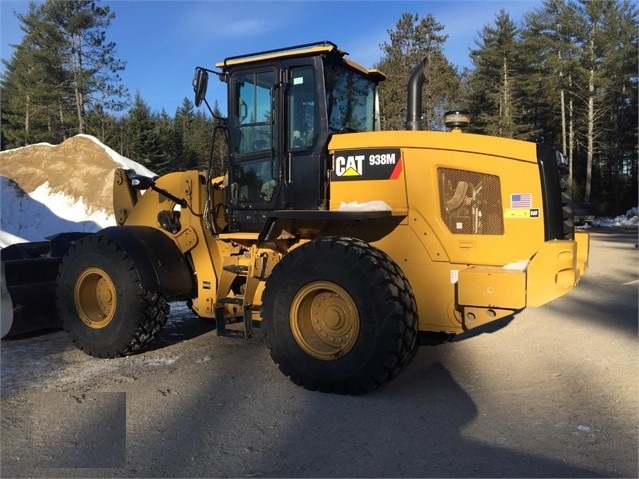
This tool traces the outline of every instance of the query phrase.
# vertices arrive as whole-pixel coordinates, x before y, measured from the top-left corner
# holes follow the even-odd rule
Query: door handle
[[[285,181],[287,185],[292,184],[292,153],[288,151],[287,157],[286,176]]]
[[[235,182],[230,184],[230,192],[231,202],[233,203],[237,203],[238,199],[239,184]]]

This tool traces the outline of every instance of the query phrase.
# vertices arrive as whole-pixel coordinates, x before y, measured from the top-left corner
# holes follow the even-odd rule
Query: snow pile
[[[5,177],[0,177],[0,190],[2,194],[0,209],[0,248],[17,242],[30,241],[40,241],[53,234],[66,231],[93,232],[108,226],[115,225],[114,217],[103,210],[92,210],[84,201],[82,197],[76,199],[59,192],[53,192],[48,182],[41,185],[29,194],[16,194],[16,184]]]
[[[341,202],[338,211],[360,212],[365,211],[392,211],[392,208],[382,200],[374,200],[366,203],[350,202],[349,203]]]
[[[634,207],[627,211],[625,215],[621,215],[614,218],[604,217],[600,218],[596,218],[592,226],[601,227],[637,227],[639,223],[638,214],[638,207]]]
[[[525,259],[519,261],[507,264],[502,267],[504,269],[514,271],[526,271],[528,266],[530,262],[530,260]]]
[[[121,156],[94,137],[86,135],[78,135],[56,146],[43,143],[0,152],[0,247],[24,241],[39,241],[54,234],[67,231],[92,232],[115,224],[112,208],[112,194],[113,174],[116,168],[122,167],[134,170],[141,175],[155,176],[153,172],[138,163]]]

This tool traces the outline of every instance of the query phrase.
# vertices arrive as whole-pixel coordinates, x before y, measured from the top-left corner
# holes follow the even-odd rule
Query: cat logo
[[[333,163],[331,174],[332,181],[348,181],[395,180],[401,176],[403,169],[401,154],[401,150],[395,148],[391,149],[376,149],[347,150],[343,150],[334,152]]]
[[[363,173],[363,162],[365,158],[365,155],[356,155],[347,157],[341,156],[337,156],[335,160],[335,174],[340,177],[349,176],[361,176]]]

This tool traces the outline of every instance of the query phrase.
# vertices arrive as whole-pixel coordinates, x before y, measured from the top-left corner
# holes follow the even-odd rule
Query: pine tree
[[[58,142],[73,134],[85,132],[88,112],[101,112],[106,113],[121,111],[129,98],[118,74],[126,64],[115,57],[115,43],[106,41],[106,30],[115,16],[108,7],[98,7],[95,1],[83,0],[64,1],[48,0],[43,3],[30,2],[26,13],[16,15],[25,34],[21,43],[17,45],[9,62],[4,62],[6,70],[2,78],[2,123],[7,144],[3,148],[43,140]]]
[[[478,48],[471,51],[471,60],[475,68],[469,79],[472,86],[469,92],[468,103],[473,115],[473,130],[478,130],[488,134],[506,137],[519,137],[523,135],[520,119],[522,114],[518,95],[519,79],[515,74],[520,68],[518,29],[505,10],[501,9],[495,19],[494,26],[485,25],[480,32],[480,38],[476,42]]]
[[[68,0],[64,2],[49,0],[42,6],[46,21],[56,28],[51,34],[52,40],[57,43],[63,67],[69,74],[69,88],[73,94],[78,123],[78,132],[83,132],[87,108],[99,102],[107,110],[120,111],[124,105],[120,99],[126,93],[118,73],[125,69],[125,63],[115,57],[116,44],[106,40],[106,31],[115,17],[109,6],[100,7],[95,0]]]
[[[180,134],[175,127],[175,121],[163,110],[155,121],[154,132],[159,142],[162,160],[154,172],[161,174],[172,171],[177,171],[181,169],[181,158],[183,149],[182,138]]]
[[[637,190],[637,26],[637,7],[629,0],[583,1],[546,0],[542,6],[526,15],[522,38],[522,50],[525,54],[523,90],[527,104],[535,106],[526,113],[527,123],[569,157],[575,200],[596,201],[602,210],[620,212],[636,204]]]
[[[154,128],[155,123],[149,107],[144,101],[138,91],[135,96],[134,103],[128,114],[126,125],[124,156],[140,163],[156,173],[165,166],[159,139]]]
[[[228,139],[226,130],[222,129],[215,132],[216,136],[213,151],[213,168],[212,172],[213,176],[223,175],[227,168],[228,152]],[[217,101],[215,101],[213,108],[213,123],[209,122],[211,131],[212,133],[216,126],[224,127],[224,123],[220,109]]]
[[[522,31],[522,93],[526,107],[522,120],[534,136],[530,138],[555,146],[559,150],[568,158],[571,179],[575,140],[574,98],[572,88],[575,76],[578,48],[574,43],[576,20],[574,13],[563,0],[546,0],[541,8],[532,11],[525,16],[525,25]]]
[[[387,30],[391,41],[380,44],[385,55],[375,67],[387,74],[387,78],[380,86],[380,107],[382,114],[382,129],[403,129],[405,124],[407,100],[407,84],[412,71],[425,57],[427,61],[423,100],[424,124],[429,129],[443,129],[443,112],[453,106],[458,93],[459,79],[456,69],[448,62],[443,53],[443,46],[448,36],[442,34],[444,27],[430,14],[420,20],[419,14],[404,13],[397,23],[394,30]]]
[[[598,167],[601,180],[597,181],[593,178],[592,192],[597,191],[598,202],[606,201],[606,209],[616,212],[624,212],[630,206],[636,206],[637,194],[637,145],[638,105],[637,95],[638,85],[638,59],[637,54],[639,50],[638,33],[638,10],[636,4],[627,0],[611,2],[603,12],[601,43],[599,47],[601,61],[599,67],[602,73],[601,87],[602,91],[600,104],[596,108],[602,113],[597,129],[601,132],[600,136],[595,135],[595,140],[600,144],[594,149],[599,155]]]
[[[5,140],[2,147],[7,148],[20,146],[34,142],[45,141],[56,143],[61,141],[73,132],[70,120],[70,106],[62,90],[67,75],[61,66],[55,43],[51,43],[51,27],[47,22],[42,8],[34,2],[30,2],[26,13],[17,16],[21,23],[21,29],[25,34],[21,43],[15,46],[10,61],[2,60],[5,68],[2,78],[2,95],[0,95],[3,133]]]
[[[195,120],[196,116],[194,104],[188,98],[184,98],[182,106],[177,109],[175,115],[175,129],[181,139],[182,147],[182,152],[178,167],[181,169],[187,169],[194,168],[198,163],[199,158],[197,144],[197,139],[200,134],[195,127]]]
[[[94,136],[107,145],[117,145],[121,142],[122,130],[121,120],[105,111],[101,104],[96,104],[87,112],[85,124],[85,129],[86,133]]]

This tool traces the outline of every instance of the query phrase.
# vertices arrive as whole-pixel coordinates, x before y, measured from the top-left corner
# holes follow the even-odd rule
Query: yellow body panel
[[[391,210],[391,216],[360,221],[328,223],[306,228],[303,222],[296,226],[299,238],[292,229],[269,242],[258,244],[258,233],[224,233],[208,230],[203,220],[207,190],[202,172],[173,172],[158,179],[157,186],[186,201],[189,206],[180,210],[181,230],[174,234],[162,229],[190,259],[196,273],[197,292],[192,306],[201,316],[214,317],[221,299],[228,296],[234,276],[226,270],[241,267],[247,271],[245,307],[256,308],[261,304],[261,295],[271,270],[286,252],[311,239],[303,232],[312,230],[312,235],[336,235],[362,238],[387,253],[404,271],[414,292],[418,309],[420,330],[457,333],[513,313],[528,306],[539,306],[570,291],[587,269],[589,247],[587,234],[577,233],[574,240],[545,241],[542,196],[534,143],[466,134],[418,131],[399,131],[335,135],[328,146],[332,172],[329,209],[333,211],[364,204]],[[114,196],[120,224],[155,226],[148,221],[162,211],[179,210],[173,202],[161,194],[150,190],[141,195],[131,191],[116,175]],[[388,178],[367,178],[361,166],[375,161],[385,163]],[[223,191],[213,190],[216,204],[224,202]],[[226,225],[222,207],[215,224]],[[338,168],[343,177],[335,177]]]
[[[176,172],[167,174],[157,179],[156,186],[187,202],[187,208],[180,208],[175,202],[158,192],[148,189],[142,194],[132,192],[125,181],[119,181],[126,176],[124,170],[117,170],[114,182],[114,202],[122,220],[117,222],[129,226],[149,226],[157,228],[172,239],[184,254],[190,258],[195,271],[196,295],[192,300],[192,308],[200,317],[215,318],[215,308],[219,306],[219,300],[229,295],[234,274],[228,274],[223,267],[242,265],[248,268],[247,290],[250,295],[250,304],[259,305],[264,280],[281,256],[271,248],[259,249],[254,246],[257,241],[257,233],[212,234],[206,227],[204,220],[207,190],[204,183],[205,174],[197,171]],[[177,233],[172,233],[162,228],[157,220],[153,221],[161,211],[178,211],[181,228]],[[223,193],[214,189],[214,204],[223,202]],[[225,224],[222,210],[216,224],[221,225]],[[218,183],[221,178],[215,178],[212,183]]]
[[[469,267],[458,272],[458,303],[462,306],[470,306],[486,308],[496,308],[518,310],[526,307],[526,273],[522,271],[517,271],[494,267]]]
[[[579,241],[557,240],[546,243],[544,237],[544,216],[535,143],[469,134],[420,131],[391,131],[335,136],[328,147],[334,158],[343,151],[361,150],[366,161],[368,151],[375,151],[401,144],[401,173],[392,179],[372,180],[335,181],[331,183],[331,209],[339,209],[342,204],[374,202],[382,202],[391,206],[393,215],[406,217],[388,235],[372,243],[386,252],[398,263],[408,277],[416,297],[420,321],[420,330],[458,332],[510,314],[527,306],[539,306],[571,290],[587,267],[587,235],[581,235]],[[493,179],[499,187],[495,204],[500,203],[489,212],[498,228],[494,234],[478,234],[466,231],[468,226],[458,221],[446,221],[443,216],[447,199],[440,196],[442,171],[471,172],[466,176]],[[523,196],[531,203],[522,209],[514,199]],[[482,221],[490,221],[485,213]],[[475,185],[475,190],[481,189],[482,185]]]
[[[583,276],[588,267],[588,261],[590,249],[590,237],[588,233],[582,232],[575,232],[575,239],[577,242],[577,266],[579,270],[579,275]]]
[[[527,285],[527,305],[533,307],[542,305],[569,292],[579,280],[579,270],[577,264],[577,241],[550,241],[545,243],[539,252],[535,255],[527,269],[528,280]]]

